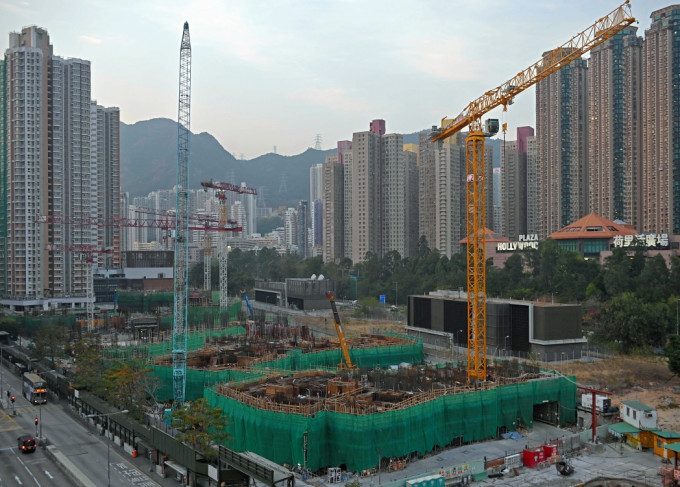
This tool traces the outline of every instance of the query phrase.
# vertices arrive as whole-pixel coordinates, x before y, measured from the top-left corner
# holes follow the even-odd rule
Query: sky
[[[92,61],[92,96],[100,105],[120,107],[122,121],[128,124],[159,117],[177,120],[180,41],[184,22],[189,21],[192,50],[191,131],[195,133],[209,132],[235,157],[249,159],[271,152],[292,156],[315,146],[319,135],[323,149],[334,148],[338,140],[351,140],[353,132],[367,131],[371,120],[385,118],[388,133],[411,133],[440,124],[443,117],[455,117],[473,100],[496,87],[539,60],[543,52],[561,45],[619,6],[622,0],[487,0],[480,2],[453,0],[0,0],[0,53],[8,47],[8,34],[34,24],[47,30],[56,55]],[[518,96],[505,114],[498,109],[488,114],[509,124],[507,140],[515,140],[516,127],[535,124],[535,92],[532,87]],[[630,0],[639,36],[649,27],[651,12],[674,3],[670,0]]]

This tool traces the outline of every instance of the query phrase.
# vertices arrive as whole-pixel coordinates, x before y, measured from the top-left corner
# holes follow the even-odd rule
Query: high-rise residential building
[[[338,163],[342,165],[343,173],[343,220],[342,224],[343,238],[343,252],[345,258],[352,259],[353,222],[352,216],[353,204],[352,186],[353,168],[353,162],[351,141],[338,141]]]
[[[235,203],[231,206],[229,210],[231,214],[231,219],[235,220],[238,224],[243,230],[240,232],[233,232],[237,235],[230,235],[230,237],[238,238],[243,239],[247,238],[247,228],[243,226],[242,222],[247,222],[246,211],[245,206],[241,200],[233,202]]]
[[[310,227],[312,230],[312,235],[310,235],[310,243],[311,247],[310,252],[310,257],[314,257],[318,255],[323,255],[322,242],[323,244],[323,219],[324,215],[323,210],[323,203],[322,199],[316,199],[310,206],[313,211],[309,212],[314,215],[313,219],[314,219]],[[317,242],[316,246],[313,242]]]
[[[464,145],[459,145],[460,136],[457,134],[441,143],[437,155],[435,181],[435,226],[436,230],[435,239],[430,246],[448,257],[460,251],[459,241],[466,236],[465,204],[466,198],[466,172],[465,149]]]
[[[588,156],[587,63],[583,58],[578,58],[536,84],[536,135],[538,152],[539,222],[539,238],[545,238],[555,231],[577,220],[586,214],[589,207]]]
[[[438,157],[437,150],[437,144],[430,141],[429,134],[419,134],[419,155],[418,178],[418,203],[419,225],[419,237],[425,237],[429,248],[433,249],[437,246],[436,205],[436,169]]]
[[[352,196],[351,209],[352,240],[350,248],[351,258],[354,263],[363,261],[369,251],[381,256],[380,238],[382,229],[382,218],[380,214],[382,206],[381,194],[378,190],[382,177],[382,137],[385,132],[384,121],[375,120],[371,123],[369,131],[353,133],[352,150],[351,192]]]
[[[642,108],[643,112],[642,127],[643,138],[642,169],[642,225],[638,230],[655,233],[680,233],[680,91],[677,86],[680,75],[680,5],[674,5],[655,11],[651,15],[652,23],[646,31],[643,46],[643,99]]]
[[[303,200],[298,202],[296,210],[296,215],[297,221],[296,225],[297,233],[297,237],[298,253],[304,258],[308,257],[309,229],[309,205],[307,200]]]
[[[345,256],[344,249],[344,208],[344,165],[339,163],[339,154],[329,154],[323,166],[323,195],[322,200],[323,222],[323,262],[338,262]]]
[[[289,248],[298,244],[297,240],[298,236],[297,223],[298,225],[297,213],[295,208],[289,208],[285,211],[284,218],[284,241],[285,245]]]
[[[527,234],[527,139],[535,135],[532,127],[517,127],[517,141],[504,142],[501,147],[501,196],[502,218],[502,230],[495,229],[511,240],[517,240],[519,236]]]
[[[351,198],[351,202],[345,201],[345,221],[347,225],[351,225],[351,234],[350,246],[345,248],[345,253],[355,262],[363,261],[368,251],[380,257],[392,251],[396,251],[403,257],[407,257],[406,233],[404,227],[407,218],[408,198],[414,201],[415,195],[407,195],[407,167],[403,147],[403,134],[385,134],[385,121],[378,119],[371,121],[369,131],[354,133],[351,145],[351,166],[348,162],[349,151],[343,156],[345,172],[345,194]],[[351,184],[348,192],[347,183]]]
[[[502,217],[503,215],[501,204],[501,167],[494,167],[493,170],[493,226],[491,227],[497,234],[505,235]],[[501,158],[501,166],[503,165]]]
[[[35,215],[57,215],[72,218],[120,215],[119,153],[119,110],[102,108],[101,115],[92,109],[90,61],[55,57],[47,30],[32,26],[9,35],[9,46],[0,67],[0,183],[0,291],[3,306],[49,307],[53,296],[63,305],[80,305],[87,301],[87,260],[80,253],[68,251],[69,247],[83,245],[95,247],[105,243],[115,251],[107,265],[120,265],[120,230],[104,231],[89,225],[35,224]]]
[[[406,257],[406,232],[405,225],[407,214],[408,202],[406,196],[406,189],[407,171],[403,147],[403,134],[387,134],[382,136],[379,169],[380,170],[377,191],[379,195],[379,209],[382,228],[379,237],[378,255],[383,256],[392,251],[397,251],[401,257]]]
[[[435,222],[436,230],[435,243],[429,247],[438,249],[443,255],[450,256],[463,250],[460,241],[467,237],[467,183],[468,177],[465,144],[467,133],[457,133],[445,140],[440,146],[437,152],[435,188]],[[485,227],[493,227],[493,152],[490,146],[485,147],[485,179],[491,183],[486,186],[485,199],[486,210]]]
[[[310,217],[312,233],[312,243],[315,248],[321,246],[323,234],[321,226],[316,223],[318,215],[321,222],[323,214],[317,215],[316,206],[317,208],[317,202],[321,203],[323,191],[323,164],[319,163],[310,167]]]
[[[91,145],[90,153],[92,160],[92,187],[97,189],[92,192],[95,196],[91,204],[92,212],[95,216],[109,220],[121,218],[120,147],[120,110],[114,107],[108,108],[92,102],[91,111],[90,141]],[[97,227],[97,247],[104,249],[112,249],[110,254],[97,254],[98,260],[98,267],[111,268],[121,268],[123,264],[122,260],[123,242],[120,226],[109,225]]]
[[[0,210],[6,223],[4,239],[4,253],[0,262],[3,281],[0,285],[3,297],[16,298],[33,301],[41,299],[49,288],[49,255],[45,248],[48,242],[48,228],[32,222],[34,214],[48,214],[48,141],[50,100],[49,75],[52,56],[52,46],[45,30],[32,27],[10,35],[10,45],[5,53],[4,64],[6,72],[5,83],[0,89],[6,95],[2,111],[7,117],[5,135],[0,153],[5,153],[5,188],[4,201],[0,202]]]
[[[404,225],[405,245],[404,256],[413,256],[417,255],[418,249],[419,233],[419,223],[418,208],[419,204],[418,189],[418,148],[416,144],[404,144],[405,180],[404,188],[405,192],[405,221]]]
[[[641,221],[641,185],[642,119],[642,38],[636,35],[638,28],[630,26],[592,50],[588,67],[589,127],[589,158],[590,172],[589,179],[590,211],[612,220],[622,220],[637,228]]]
[[[527,183],[526,187],[527,213],[527,234],[538,235],[540,222],[539,209],[538,169],[536,136],[526,137],[527,165]]]
[[[256,202],[257,200],[256,195],[245,193],[239,195],[245,211],[245,217],[242,222],[244,228],[243,235],[245,237],[257,233]],[[247,188],[246,183],[242,182],[240,187]],[[241,221],[239,221],[240,225]]]

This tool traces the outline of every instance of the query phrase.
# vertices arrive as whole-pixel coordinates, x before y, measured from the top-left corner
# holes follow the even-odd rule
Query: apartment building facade
[[[9,46],[0,65],[0,113],[0,136],[0,184],[0,304],[18,310],[55,306],[80,306],[94,298],[88,295],[87,261],[82,252],[70,251],[81,246],[97,249],[100,244],[109,244],[120,262],[120,238],[85,223],[77,225],[35,223],[36,215],[58,215],[73,219],[112,215],[120,211],[119,150],[119,109],[102,109],[101,127],[97,114],[93,112],[91,96],[91,70],[89,61],[55,56],[46,30],[33,26],[9,34]]]

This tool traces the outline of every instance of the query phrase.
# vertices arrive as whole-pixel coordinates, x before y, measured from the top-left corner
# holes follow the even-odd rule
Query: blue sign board
[[[379,299],[381,304],[385,304],[386,302],[386,295],[380,295]]]

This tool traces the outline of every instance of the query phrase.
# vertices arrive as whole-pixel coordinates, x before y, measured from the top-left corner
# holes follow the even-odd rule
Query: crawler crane
[[[516,95],[549,76],[624,29],[635,21],[630,11],[629,1],[627,1],[561,46],[545,54],[540,60],[501,85],[489,91],[469,104],[455,120],[443,119],[441,128],[433,134],[431,141],[441,141],[469,126],[469,133],[466,139],[467,208],[467,295],[468,317],[468,381],[486,381],[486,370],[486,279],[485,236],[484,231],[486,216],[486,191],[484,150],[485,138],[498,133],[498,120],[489,120],[483,129],[481,117],[496,107],[502,106],[505,111]]]
[[[335,301],[334,294],[330,292],[326,292],[326,295],[330,302],[333,313],[334,318],[336,331],[338,336],[344,359],[344,365],[341,361],[340,367],[345,368],[352,369],[356,367],[356,365],[352,363],[349,353],[349,350],[342,327]]]

